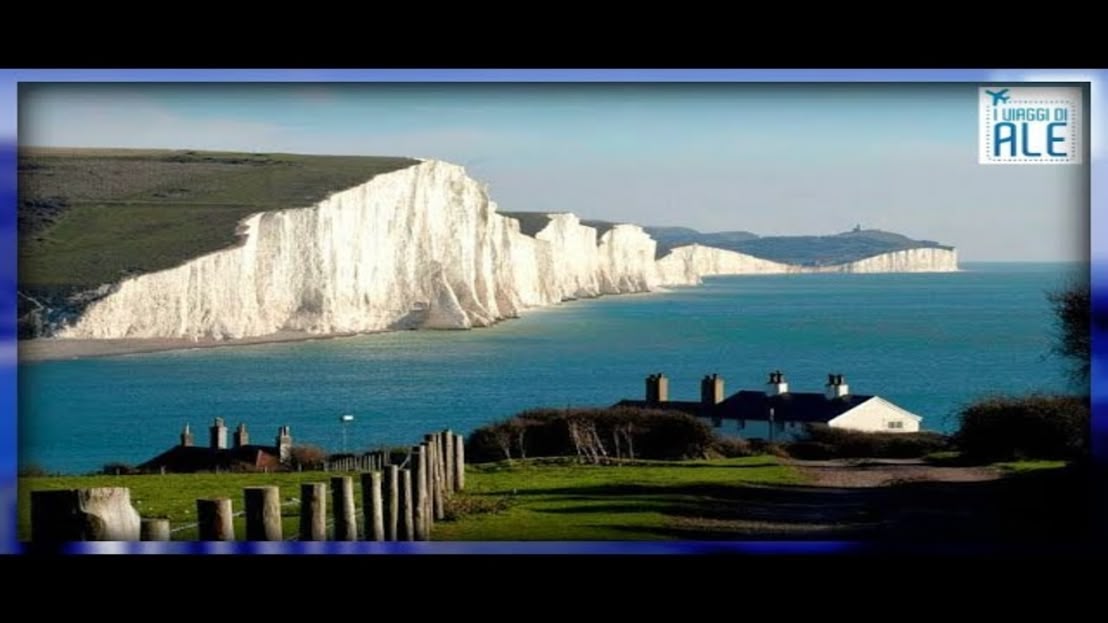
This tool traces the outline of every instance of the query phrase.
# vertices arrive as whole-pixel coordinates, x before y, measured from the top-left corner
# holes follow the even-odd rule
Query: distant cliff
[[[755,274],[844,273],[899,273],[922,272],[955,272],[959,270],[956,250],[944,248],[919,248],[885,253],[853,262],[826,266],[805,266],[775,262],[737,252],[694,244],[678,247],[657,261],[659,282],[664,284],[699,283],[702,277],[726,275]]]
[[[954,249],[929,240],[915,240],[897,233],[857,228],[852,231],[826,236],[773,236],[761,237],[746,231],[703,233],[687,228],[661,227],[644,227],[645,231],[658,241],[659,257],[664,257],[670,250],[684,245],[695,244],[728,250],[784,264],[807,266],[834,266],[848,264],[883,254],[913,249],[926,248],[949,250]]]

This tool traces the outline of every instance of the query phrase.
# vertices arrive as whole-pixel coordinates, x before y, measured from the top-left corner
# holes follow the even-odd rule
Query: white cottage
[[[624,400],[617,405],[680,410],[701,417],[711,417],[718,426],[725,420],[735,420],[745,436],[760,436],[764,430],[767,437],[786,437],[803,430],[803,424],[817,423],[836,428],[872,432],[909,433],[919,431],[922,418],[878,396],[852,394],[842,374],[830,374],[824,392],[791,392],[782,372],[771,372],[764,390],[742,390],[724,399],[723,379],[717,375],[706,376],[701,383],[701,401],[668,401],[668,382],[661,373],[647,377],[647,401]]]

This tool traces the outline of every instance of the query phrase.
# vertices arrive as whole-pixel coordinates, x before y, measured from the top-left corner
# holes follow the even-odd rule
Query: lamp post
[[[347,425],[354,420],[353,415],[343,415],[339,417],[342,424],[342,451],[344,455],[347,451]]]
[[[770,407],[769,412],[768,425],[769,429],[768,434],[770,443],[774,443],[774,417],[775,415],[774,408]]]

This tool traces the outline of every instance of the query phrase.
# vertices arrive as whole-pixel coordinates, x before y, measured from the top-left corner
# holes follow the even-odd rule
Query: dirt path
[[[909,482],[979,482],[997,480],[1003,475],[999,470],[989,467],[932,466],[919,459],[865,459],[861,460],[837,459],[835,460],[811,461],[791,460],[786,462],[800,469],[811,485],[823,487],[850,488],[870,488]]]

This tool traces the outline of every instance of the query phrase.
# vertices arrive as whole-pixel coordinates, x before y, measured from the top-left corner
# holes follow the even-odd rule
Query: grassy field
[[[880,487],[845,488],[813,485],[803,470],[769,456],[704,461],[650,462],[612,466],[579,465],[566,459],[540,459],[468,466],[465,492],[454,495],[447,506],[447,520],[436,523],[432,538],[437,541],[574,540],[613,540],[844,539],[905,538],[919,540],[955,538],[1050,539],[1082,534],[1081,520],[1088,515],[1081,499],[1082,481],[1062,462],[1043,461],[997,464],[1004,478],[977,482],[908,482]],[[299,484],[328,481],[329,473],[305,473],[47,477],[22,478],[19,493],[19,537],[29,539],[30,490],[118,486],[130,487],[135,508],[145,517],[170,517],[174,540],[195,540],[195,502],[198,498],[231,497],[236,512],[241,511],[244,486],[271,485],[280,486],[286,539],[297,534]],[[236,533],[241,539],[245,532],[242,517],[236,519]],[[357,506],[361,509],[361,491],[355,478]]]
[[[663,462],[618,466],[590,466],[564,462],[518,462],[510,467],[500,463],[471,466],[467,474],[466,497],[500,502],[500,512],[478,513],[435,526],[435,540],[652,540],[666,537],[667,528],[696,513],[697,508],[725,499],[728,492],[756,485],[791,485],[803,483],[799,472],[769,456],[706,461]]]
[[[642,539],[659,538],[656,531],[669,521],[663,507],[697,500],[696,487],[742,487],[752,484],[776,485],[800,482],[797,472],[769,456],[737,459],[602,467],[571,464],[563,461],[517,463],[511,467],[499,464],[468,466],[466,491],[450,509],[461,517],[456,521],[441,522],[435,526],[434,540],[537,540]],[[195,499],[209,497],[231,497],[236,511],[242,510],[242,489],[247,486],[270,485],[280,486],[286,538],[297,533],[299,483],[325,481],[329,475],[308,472],[269,474],[184,474],[121,476],[43,477],[21,478],[19,494],[19,538],[29,539],[30,490],[122,486],[130,487],[133,505],[145,517],[169,517],[174,528],[195,522]],[[636,487],[651,491],[633,499],[634,509],[610,509],[612,491]],[[196,539],[195,529],[188,528],[172,534],[175,540]],[[245,534],[242,517],[236,519],[236,535]],[[360,483],[355,482],[356,496],[361,509]],[[486,512],[496,506],[497,512],[462,513],[477,508]],[[621,505],[631,502],[621,497]]]
[[[191,258],[234,245],[237,221],[257,211],[310,206],[333,192],[361,184],[376,175],[416,164],[414,159],[387,157],[319,156],[189,151],[65,149],[25,148],[20,150],[19,169],[20,289],[44,294],[82,289],[116,281],[129,274],[153,271],[173,267]]]

